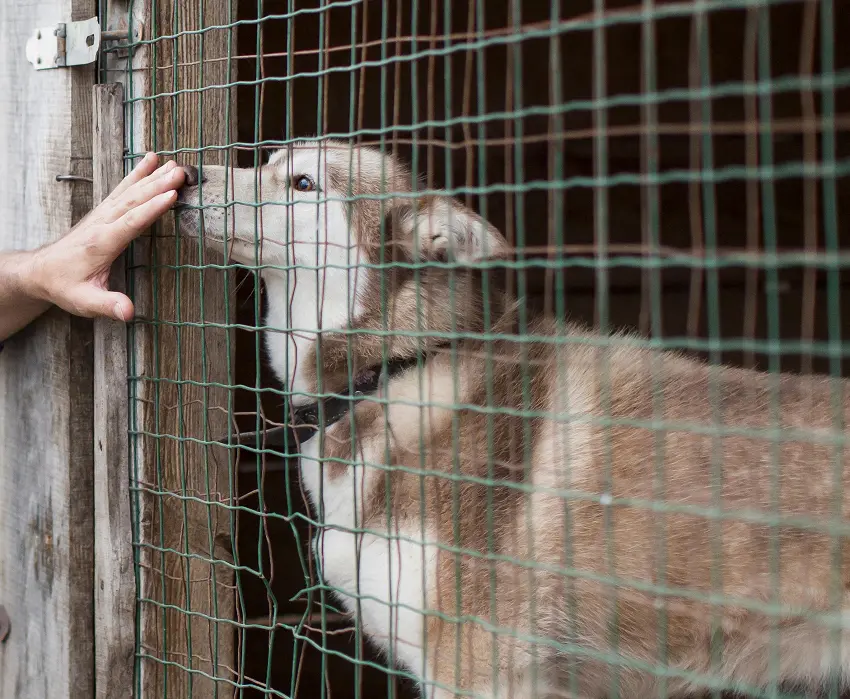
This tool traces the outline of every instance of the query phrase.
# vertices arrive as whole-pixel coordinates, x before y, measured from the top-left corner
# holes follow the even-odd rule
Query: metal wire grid
[[[487,27],[484,2],[467,3],[466,30],[454,31],[457,3],[413,0],[408,18],[389,3],[323,2],[308,8],[289,0],[283,12],[269,12],[260,0],[251,19],[236,18],[243,9],[230,5],[225,24],[181,24],[181,2],[172,5],[171,32],[158,34],[155,21],[149,37],[128,46],[131,52],[148,46],[152,63],[150,95],[128,95],[129,112],[150,101],[154,120],[163,101],[173,102],[171,148],[156,145],[157,123],[151,125],[154,146],[162,154],[201,161],[220,150],[227,164],[252,153],[254,168],[262,162],[262,151],[305,139],[287,109],[282,137],[263,137],[264,92],[277,82],[291,105],[295,80],[316,81],[315,141],[337,136],[392,149],[409,146],[414,170],[426,173],[425,192],[443,190],[472,202],[486,219],[492,195],[503,198],[504,231],[520,255],[515,263],[521,292],[534,286],[558,316],[567,315],[568,276],[587,270],[593,296],[592,319],[604,332],[611,329],[613,275],[632,268],[640,278],[640,308],[636,322],[650,347],[701,352],[719,364],[731,351],[741,354],[741,363],[778,371],[787,357],[797,354],[802,372],[817,366],[838,378],[847,352],[841,330],[841,272],[848,261],[840,246],[838,184],[848,173],[850,160],[838,145],[850,118],[836,107],[836,95],[850,85],[850,69],[835,64],[836,1],[802,3],[798,72],[779,76],[772,74],[771,10],[793,4],[784,1],[641,4],[613,9],[596,0],[591,11],[578,15],[551,1],[544,20],[524,21],[530,10],[517,0],[506,3],[505,26]],[[269,652],[264,678],[245,675],[245,653],[222,685],[241,694],[251,689],[270,696],[292,697],[299,687],[299,659],[308,648],[320,651],[322,676],[328,676],[328,657],[344,657],[355,665],[354,696],[362,693],[362,667],[386,671],[388,694],[398,691],[394,678],[408,673],[365,656],[362,630],[334,608],[329,587],[316,578],[306,547],[297,548],[307,606],[302,615],[285,614],[272,588],[275,575],[268,521],[285,522],[297,542],[305,542],[304,526],[321,526],[311,513],[299,507],[288,479],[281,511],[271,511],[263,484],[270,465],[262,453],[247,466],[255,472],[256,493],[231,492],[227,503],[214,503],[228,512],[235,540],[238,516],[258,517],[257,567],[211,558],[209,565],[233,570],[238,600],[235,627],[241,644],[250,630],[268,632]],[[182,96],[233,90],[253,92],[254,123],[251,138],[182,147],[176,106]],[[735,9],[744,13],[743,79],[717,82],[712,78],[711,18]],[[628,24],[640,27],[640,90],[611,93],[603,67],[609,59],[608,31]],[[687,86],[658,87],[657,25],[679,17],[690,24]],[[229,370],[226,385],[202,379],[201,384],[254,395],[253,427],[260,430],[267,422],[264,395],[284,402],[291,394],[269,386],[261,374],[260,320],[248,324],[227,316],[223,322],[201,324],[253,333],[254,385],[238,384]],[[565,97],[563,46],[581,33],[593,36],[593,95],[579,100]],[[745,244],[725,245],[718,223],[717,188],[730,181],[747,190]],[[776,185],[791,179],[802,181],[804,236],[797,246],[780,245]],[[524,104],[523,45],[544,40],[549,46],[548,104]],[[688,190],[689,246],[662,243],[663,187],[684,184]],[[611,240],[611,198],[618,187],[640,192],[640,239],[626,243]],[[669,269],[687,292],[686,333],[664,334],[664,271]],[[570,192],[593,192],[592,243],[570,244]],[[799,331],[792,340],[781,330],[783,271],[792,270],[802,293]],[[502,45],[507,56],[504,109],[489,110],[486,96],[492,89],[483,50]],[[742,326],[737,334],[724,333],[721,274],[745,287]],[[336,72],[350,77],[347,129],[329,130],[330,79]],[[289,686],[279,688],[272,680],[274,635],[286,633],[295,639]],[[527,196],[536,191],[546,193],[548,220],[545,241],[528,241]],[[719,501],[713,509],[686,508],[713,526],[728,518],[779,525],[780,515],[730,512]],[[639,168],[612,168],[611,141],[627,136],[640,140]],[[190,640],[187,658],[168,658],[139,642],[138,660],[164,664],[179,673],[195,674]],[[714,161],[717,136],[743,136],[745,161],[719,165]],[[263,583],[269,605],[267,618],[252,617],[243,596],[247,577]],[[524,150],[537,143],[550,147],[546,175],[535,179],[526,177]],[[364,76],[369,69],[380,72],[379,118],[364,118]],[[140,482],[136,474],[134,496],[204,500],[204,495]],[[687,138],[688,166],[663,168],[663,138]],[[181,273],[218,271],[222,265],[203,263],[151,264],[152,287],[162,269],[175,271],[179,295]],[[318,36],[313,48],[295,49],[295,28],[309,14],[318,18]],[[330,44],[331,12],[350,11],[350,42]],[[413,114],[406,124],[399,118],[402,91],[400,66],[409,63]],[[776,142],[784,135],[803,139],[802,158],[776,160]],[[743,118],[716,121],[712,107],[725,98],[743,104]],[[466,60],[463,85],[454,84],[451,70],[439,76],[436,63],[451,56]],[[773,101],[784,95],[799,95],[800,113],[776,119]],[[212,445],[210,433],[169,435],[156,430],[147,438]],[[204,36],[226,31],[226,55],[204,56]],[[331,649],[329,639],[353,630],[356,637],[353,656]],[[175,327],[178,344],[184,322],[159,317],[155,313],[136,322],[154,328]],[[253,27],[257,42],[250,53],[234,53],[236,33]],[[593,161],[591,172],[571,173],[572,143]],[[255,270],[248,270],[253,316],[261,318],[261,290]],[[499,146],[504,151],[502,181],[493,181],[486,158]],[[130,385],[180,383],[180,378],[132,373]],[[269,52],[262,26],[285,23],[286,33]],[[379,38],[371,39],[366,4],[381,4]],[[205,84],[204,68],[222,62],[228,72],[223,83]],[[674,103],[688,107],[688,119],[664,122],[658,114]],[[775,616],[777,605],[725,598],[706,601],[744,605]],[[631,108],[640,113],[638,123],[610,123],[611,111]],[[287,62],[282,75],[267,75],[260,56]],[[608,504],[670,510],[669,503],[624,500]],[[136,546],[165,554],[164,542],[141,541],[138,521]],[[573,114],[591,115],[591,125],[574,129],[566,123]],[[661,581],[650,590],[659,595],[682,593]],[[296,69],[298,57],[315,57],[315,70]],[[199,70],[196,84],[181,83],[181,70]],[[784,437],[776,428],[759,435],[772,445]],[[168,63],[158,61],[158,47],[173,44]],[[659,431],[680,426],[654,420],[646,426]],[[460,115],[451,110],[457,90],[464,96]],[[776,686],[767,693],[740,686],[757,696],[781,696]],[[545,119],[546,129],[528,132],[533,119]],[[142,598],[139,605],[168,606],[168,601]],[[835,536],[846,534],[846,522],[827,528]],[[198,555],[187,549],[166,551],[184,559]],[[194,51],[180,49],[186,39],[200,40]],[[331,65],[334,54],[347,54],[346,65]],[[717,426],[711,434],[735,434],[735,428]],[[258,221],[268,201],[254,200]],[[439,90],[444,92],[442,115],[435,112]],[[710,678],[700,678],[716,692],[724,688]],[[459,158],[466,169],[461,179],[452,159]],[[131,433],[145,434],[131,414]],[[320,683],[321,696],[331,692],[331,680]],[[611,575],[608,584],[637,584]],[[656,453],[657,471],[663,477],[663,458]],[[800,521],[800,527],[823,527],[823,523]],[[130,141],[128,161],[140,155]],[[189,600],[179,613],[196,613]],[[241,418],[231,406],[230,424]],[[247,78],[242,62],[255,68]],[[441,157],[445,171],[434,175]],[[764,318],[757,316],[764,294]],[[236,453],[229,468],[238,469]]]

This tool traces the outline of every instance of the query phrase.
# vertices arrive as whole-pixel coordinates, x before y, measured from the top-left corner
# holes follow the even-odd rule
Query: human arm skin
[[[123,293],[108,291],[108,281],[111,265],[126,247],[173,205],[179,188],[183,185],[185,173],[173,160],[158,168],[158,157],[149,153],[114,191],[65,236],[54,242],[32,251],[0,252],[0,343],[25,326],[54,304],[73,314],[86,317],[104,316],[126,321],[133,317],[134,309],[131,300]]]

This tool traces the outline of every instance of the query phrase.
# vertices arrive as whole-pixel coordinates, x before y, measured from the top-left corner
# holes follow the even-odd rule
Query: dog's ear
[[[414,257],[427,260],[468,262],[499,256],[507,252],[508,244],[500,232],[476,213],[450,197],[435,196],[409,201],[396,207],[392,215],[394,232],[393,238],[411,252]]]

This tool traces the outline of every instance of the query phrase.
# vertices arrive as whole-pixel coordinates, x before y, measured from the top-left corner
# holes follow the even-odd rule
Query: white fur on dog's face
[[[328,164],[347,159],[350,151],[297,144],[290,149],[277,151],[262,168],[228,169],[207,165],[203,171],[205,182],[199,187],[187,187],[181,193],[180,202],[203,210],[203,226],[200,230],[200,209],[194,208],[184,211],[181,215],[184,233],[202,232],[206,242],[225,248],[233,260],[248,265],[261,264],[284,268],[294,266],[352,265],[358,262],[359,256],[350,236],[346,220],[345,193],[334,191],[327,179]],[[315,186],[314,191],[300,191],[296,186],[301,178],[308,178]]]
[[[364,251],[353,232],[347,214],[350,184],[346,181],[348,174],[362,168],[381,173],[385,169],[384,156],[373,151],[361,151],[344,144],[297,144],[275,153],[264,167],[244,169],[204,166],[202,186],[186,187],[180,192],[180,201],[189,207],[181,213],[182,233],[192,236],[203,235],[206,244],[225,250],[230,259],[249,266],[261,265],[268,301],[266,344],[270,363],[279,379],[294,392],[293,403],[310,402],[311,396],[297,394],[308,389],[302,377],[308,346],[316,340],[318,330],[344,327],[360,314],[360,295],[365,282]],[[305,176],[315,185],[313,191],[298,191],[297,182]]]
[[[460,260],[470,260],[496,253],[507,245],[498,230],[452,198],[445,196],[411,197],[413,176],[401,161],[374,148],[352,146],[335,140],[321,143],[297,143],[274,154],[263,168],[230,169],[205,166],[201,186],[184,187],[179,198],[188,208],[181,213],[181,230],[188,236],[203,235],[206,243],[227,251],[229,258],[249,266],[260,265],[268,302],[266,342],[270,363],[281,381],[292,391],[294,404],[313,401],[304,360],[320,331],[353,326],[367,308],[379,307],[381,298],[373,297],[379,272],[365,263],[379,263],[378,253],[404,248],[410,255],[436,260],[448,254]],[[309,182],[308,191],[298,185],[299,181]],[[391,238],[391,250],[382,232]]]

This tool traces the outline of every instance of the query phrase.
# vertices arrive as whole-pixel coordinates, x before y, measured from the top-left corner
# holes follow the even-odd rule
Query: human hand
[[[27,271],[22,276],[22,285],[28,297],[49,302],[79,316],[90,317],[104,316],[126,321],[132,318],[134,313],[133,303],[125,294],[108,290],[108,280],[112,264],[131,242],[171,208],[184,181],[185,171],[172,160],[158,168],[158,157],[150,152],[113,192],[64,237],[31,253]]]

